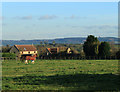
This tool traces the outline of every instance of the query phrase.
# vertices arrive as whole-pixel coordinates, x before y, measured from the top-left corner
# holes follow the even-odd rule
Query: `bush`
[[[120,59],[120,50],[116,53],[117,59]]]
[[[15,58],[16,56],[16,54],[12,53],[2,53],[2,57],[4,57]]]
[[[6,46],[2,46],[2,52],[5,53],[9,53],[9,52],[11,48],[11,46],[7,45]]]

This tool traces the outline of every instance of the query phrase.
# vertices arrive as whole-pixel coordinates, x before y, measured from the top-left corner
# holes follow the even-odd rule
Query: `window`
[[[26,50],[26,48],[23,49]]]

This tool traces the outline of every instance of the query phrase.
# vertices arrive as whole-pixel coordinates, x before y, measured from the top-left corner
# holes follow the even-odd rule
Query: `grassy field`
[[[32,64],[30,63],[27,65],[24,64],[19,61],[11,60],[7,61],[3,61],[2,66],[2,89],[5,90],[120,90],[119,87],[119,79],[117,74],[118,68],[118,60],[39,60],[34,63],[36,64]]]

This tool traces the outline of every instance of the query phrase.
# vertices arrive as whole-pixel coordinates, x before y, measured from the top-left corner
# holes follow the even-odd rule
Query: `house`
[[[71,48],[63,47],[58,47],[54,48],[47,48],[47,52],[48,50],[47,55],[52,54],[57,54],[63,52],[68,53],[66,54],[71,54],[72,52]]]
[[[57,54],[59,52],[59,48],[47,48],[48,52],[51,54]]]
[[[35,46],[33,45],[15,45],[11,48],[10,53],[15,53],[17,57],[28,56],[33,54],[37,54],[37,50]]]

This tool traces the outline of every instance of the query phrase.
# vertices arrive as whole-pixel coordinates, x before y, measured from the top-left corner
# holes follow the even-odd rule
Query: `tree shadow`
[[[120,87],[120,82],[119,75],[109,74],[76,74],[72,75],[62,75],[46,76],[41,76],[31,75],[27,75],[20,77],[15,77],[12,79],[15,83],[15,85],[45,85],[50,86],[48,85],[60,86],[64,87],[68,90],[108,90],[106,91],[111,90],[120,90],[119,85]],[[8,78],[7,76],[6,79]]]

